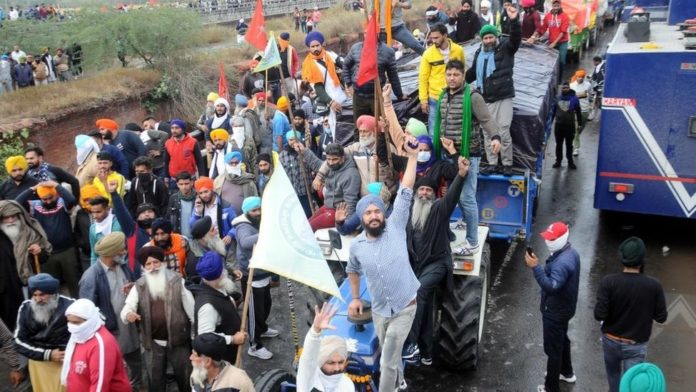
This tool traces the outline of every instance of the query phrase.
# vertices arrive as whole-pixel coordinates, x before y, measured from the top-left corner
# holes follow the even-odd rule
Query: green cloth
[[[472,109],[470,89],[469,84],[465,83],[462,99],[462,133],[460,151],[460,156],[464,157],[468,159],[470,156],[470,144],[472,125]],[[446,87],[441,93],[438,99],[436,109],[436,119],[433,140],[433,144],[436,156],[436,157],[441,158],[441,143],[440,139],[441,135],[441,103],[443,98],[447,91]]]
[[[623,376],[620,383],[620,392],[666,392],[666,384],[664,376],[659,367],[651,363],[640,363],[627,370]]]
[[[411,135],[415,137],[424,136],[428,136],[427,126],[419,120],[415,118],[410,118],[407,123],[406,127]]]
[[[496,26],[488,24],[486,24],[481,28],[480,33],[479,32],[481,38],[488,34],[492,34],[497,37],[498,35],[498,30]]]

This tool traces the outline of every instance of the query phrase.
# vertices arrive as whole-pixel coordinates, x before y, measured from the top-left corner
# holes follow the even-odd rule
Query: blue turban
[[[224,159],[225,163],[229,164],[232,160],[232,159],[236,158],[240,163],[243,161],[243,156],[241,152],[236,150],[230,152],[225,155]]]
[[[373,204],[379,208],[384,214],[386,210],[384,203],[379,195],[369,194],[362,197],[357,204],[356,208],[356,212],[362,221],[362,217],[369,206]]]
[[[380,182],[372,182],[367,185],[367,189],[368,193],[379,196],[381,193],[382,188],[384,183]]]
[[[248,99],[245,95],[241,94],[236,94],[235,97],[235,105],[241,107],[246,107],[248,104]]]
[[[323,44],[325,40],[324,36],[319,32],[317,31],[313,31],[309,33],[308,33],[305,39],[305,46],[310,47],[312,41],[319,41],[319,43],[323,45]]]
[[[199,275],[204,279],[208,281],[213,281],[217,279],[222,275],[223,269],[223,261],[220,255],[213,251],[208,251],[200,258],[196,266],[196,270]]]
[[[241,209],[244,214],[248,213],[250,211],[261,207],[261,198],[257,196],[251,196],[244,199]]]
[[[299,141],[299,132],[295,130],[289,130],[285,135],[285,139],[288,141],[292,139],[298,139]]]
[[[629,368],[624,374],[621,379],[620,386],[620,392],[666,392],[666,385],[664,375],[659,367],[651,363],[640,363]]]
[[[183,120],[179,119],[174,119],[170,121],[170,125],[175,125],[184,130],[186,129],[186,124]]]
[[[28,291],[31,296],[35,290],[39,290],[46,294],[57,294],[60,284],[59,280],[46,273],[39,273],[39,274],[29,277],[28,282]]]
[[[154,220],[151,225],[151,228],[153,236],[160,228],[163,232],[170,234],[173,232],[173,228],[172,224],[170,220],[160,217]]]

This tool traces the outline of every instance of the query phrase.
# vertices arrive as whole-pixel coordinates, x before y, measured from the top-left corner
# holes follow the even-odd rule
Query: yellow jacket
[[[124,177],[120,174],[116,172],[111,172],[107,177],[107,182],[116,181],[117,183],[117,192],[122,199],[125,194],[125,187],[126,181]],[[107,195],[105,196],[109,201],[112,206],[111,199],[111,195],[107,190],[107,186],[100,180],[99,176],[95,176],[92,183],[96,187],[97,187],[102,195]]]
[[[437,99],[442,91],[446,86],[445,71],[445,63],[444,58],[439,49],[435,45],[431,45],[424,53],[422,57],[419,69],[419,96],[420,102],[427,102],[428,98]],[[449,38],[450,51],[449,60],[459,60],[466,64],[464,52],[462,47],[455,43]]]

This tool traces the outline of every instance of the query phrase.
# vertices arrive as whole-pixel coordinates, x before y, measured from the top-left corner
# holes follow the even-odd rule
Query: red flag
[[[373,11],[368,23],[363,46],[358,74],[357,85],[363,85],[371,80],[375,79],[378,75],[377,58],[377,21],[376,12]]]
[[[219,66],[219,75],[218,94],[221,98],[225,98],[229,103],[228,85],[223,64],[220,61]]]
[[[263,12],[263,5],[262,0],[257,0],[254,13],[245,36],[245,40],[250,44],[260,50],[264,50],[267,44],[267,35],[265,29],[265,24]]]

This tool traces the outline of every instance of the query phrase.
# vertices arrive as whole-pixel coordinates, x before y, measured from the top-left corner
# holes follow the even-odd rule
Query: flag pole
[[[253,295],[252,290],[252,285],[254,272],[254,268],[250,268],[247,281],[246,293],[245,294],[242,315],[240,332],[246,332],[248,321],[248,313],[250,298],[251,295]],[[237,355],[235,365],[237,368],[241,368],[241,354],[243,350],[244,344],[238,346],[237,351]]]

